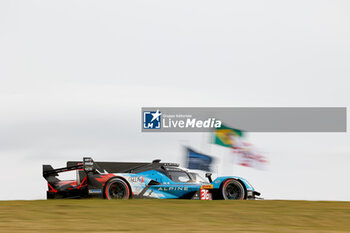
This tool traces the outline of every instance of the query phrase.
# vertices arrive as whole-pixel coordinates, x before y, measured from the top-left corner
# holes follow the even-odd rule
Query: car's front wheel
[[[127,183],[122,179],[118,178],[114,178],[108,182],[105,188],[105,193],[106,199],[110,199],[108,200],[115,199],[129,199],[131,194],[130,189]]]
[[[228,179],[230,180],[226,180],[222,187],[222,195],[225,200],[243,200],[245,197],[245,190],[242,184],[238,181],[233,179]]]

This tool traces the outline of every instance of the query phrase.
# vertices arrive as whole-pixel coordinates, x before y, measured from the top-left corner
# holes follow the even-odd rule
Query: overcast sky
[[[77,160],[85,156],[92,156],[95,160],[116,161],[147,161],[157,158],[172,162],[182,162],[183,145],[191,145],[196,149],[216,156],[227,165],[219,172],[246,177],[266,199],[350,200],[349,192],[350,138],[349,133],[248,133],[248,140],[265,152],[270,162],[268,170],[262,171],[227,164],[231,159],[229,150],[205,144],[209,135],[198,133],[140,133],[140,107],[160,106],[165,107],[299,107],[349,107],[350,47],[350,1],[188,1],[27,1],[0,1],[0,180],[1,184],[0,199],[44,199],[46,194],[46,183],[42,175],[42,163],[50,163],[57,167],[64,166],[67,160]]]

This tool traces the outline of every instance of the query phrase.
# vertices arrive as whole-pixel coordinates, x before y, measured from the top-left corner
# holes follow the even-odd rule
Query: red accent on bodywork
[[[116,176],[113,174],[107,174],[103,175],[100,175],[100,177],[95,179],[102,184],[105,184],[107,180],[111,179],[109,178]]]
[[[57,190],[55,189],[48,183],[49,190],[48,191],[52,191],[56,193],[57,193]],[[52,190],[50,190],[50,189],[51,189]]]
[[[81,183],[77,188],[78,189],[79,189],[83,186],[86,186],[87,184],[87,176],[86,176]]]

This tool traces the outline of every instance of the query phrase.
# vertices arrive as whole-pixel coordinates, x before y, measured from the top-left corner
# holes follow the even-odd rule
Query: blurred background
[[[219,174],[227,173],[247,178],[266,199],[341,200],[350,201],[349,173],[350,156],[349,133],[248,133],[245,139],[262,150],[269,161],[268,169],[262,170],[237,165],[226,148],[209,144],[210,133],[141,133],[141,107],[157,106],[174,107],[349,107],[350,50],[349,1],[225,1],[178,1],[174,2],[154,1],[0,1],[0,164],[1,200],[24,199],[44,199],[47,187],[42,175],[42,163],[51,164],[55,167],[63,167],[67,160],[79,160],[84,156],[90,156],[99,161],[150,161],[157,158],[171,162],[184,162],[184,146],[190,146],[197,151],[215,156],[219,159],[215,168]]]

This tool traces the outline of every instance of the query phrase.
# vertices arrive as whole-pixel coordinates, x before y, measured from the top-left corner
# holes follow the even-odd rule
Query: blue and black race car
[[[171,163],[161,163],[159,159],[149,163],[102,162],[94,162],[92,158],[86,157],[81,161],[68,161],[66,167],[57,169],[53,169],[51,165],[43,165],[43,175],[48,183],[47,199],[64,198],[84,198],[93,197],[109,199],[127,199],[131,198],[138,199],[154,198],[159,199],[210,199],[217,200],[221,199],[230,200],[256,199],[260,194],[243,178],[232,176],[219,177],[212,181],[210,172],[206,174],[206,179],[202,178],[199,174],[179,168],[179,164]],[[59,180],[57,177],[60,172],[76,170],[76,180]]]

